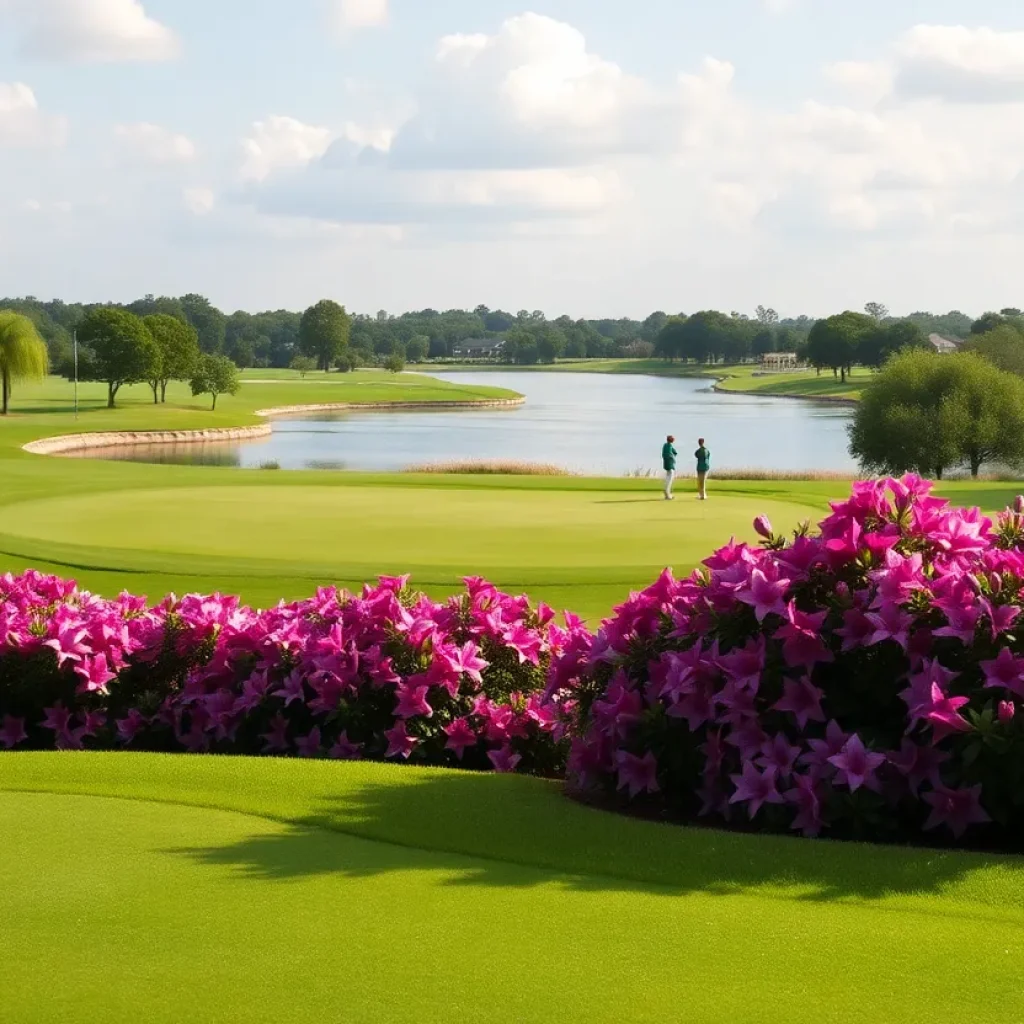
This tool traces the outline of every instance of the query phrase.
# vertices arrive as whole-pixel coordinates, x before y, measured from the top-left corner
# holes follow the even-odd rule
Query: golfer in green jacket
[[[672,489],[676,472],[676,464],[677,452],[674,446],[675,438],[670,434],[662,450],[663,465],[666,475],[664,491],[665,499],[669,501],[673,499]]]
[[[696,468],[698,487],[698,500],[706,500],[706,479],[710,468],[711,452],[706,448],[704,439],[700,438],[698,442],[699,447],[694,454],[696,461]]]

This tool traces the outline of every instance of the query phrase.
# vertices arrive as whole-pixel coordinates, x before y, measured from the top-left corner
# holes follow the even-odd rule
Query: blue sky
[[[83,300],[128,299],[144,293],[202,291],[225,308],[301,307],[327,294],[358,310],[488,305],[598,316],[771,304],[785,313],[821,313],[878,299],[896,311],[1024,305],[1016,270],[1024,253],[1024,24],[1009,0],[862,0],[854,5],[822,0],[536,0],[533,5],[493,0],[0,0],[0,265],[5,291]]]

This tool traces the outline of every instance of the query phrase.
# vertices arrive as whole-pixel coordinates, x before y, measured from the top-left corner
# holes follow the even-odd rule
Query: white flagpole
[[[73,334],[74,362],[74,387],[75,419],[78,419],[79,404],[78,397],[78,353],[77,330]]]

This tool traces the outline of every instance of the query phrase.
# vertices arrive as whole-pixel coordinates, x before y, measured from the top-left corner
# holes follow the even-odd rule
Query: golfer
[[[698,448],[694,454],[696,461],[696,470],[698,489],[698,500],[707,500],[706,489],[706,480],[710,467],[711,454],[705,445],[705,439],[701,438],[698,441]]]
[[[676,472],[676,465],[677,451],[674,446],[675,439],[673,435],[669,435],[662,450],[662,457],[664,470],[666,475],[664,491],[665,500],[673,500],[672,489]]]

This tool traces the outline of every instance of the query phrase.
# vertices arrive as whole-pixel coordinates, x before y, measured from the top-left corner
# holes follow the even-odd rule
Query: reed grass
[[[566,477],[576,475],[565,468],[552,464],[513,460],[454,460],[410,466],[406,471],[413,473],[443,474],[504,475],[515,476],[561,476]]]

